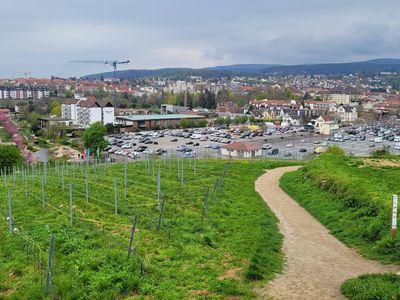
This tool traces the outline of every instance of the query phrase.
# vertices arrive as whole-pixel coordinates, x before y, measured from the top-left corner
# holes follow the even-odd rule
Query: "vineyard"
[[[254,181],[265,169],[290,164],[290,162],[244,161],[230,162],[218,160],[173,159],[169,160],[149,160],[131,163],[108,164],[103,162],[73,164],[57,162],[53,165],[32,165],[6,173],[2,171],[2,182],[0,188],[0,208],[3,218],[0,228],[0,265],[0,298],[31,299],[51,298],[74,299],[113,299],[118,297],[139,298],[147,296],[166,299],[190,298],[224,299],[234,296],[243,299],[255,297],[252,290],[258,280],[268,280],[282,268],[281,236],[278,232],[275,218],[254,190]]]

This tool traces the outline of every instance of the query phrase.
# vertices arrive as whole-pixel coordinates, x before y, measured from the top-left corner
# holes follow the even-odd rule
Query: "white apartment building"
[[[63,119],[68,119],[72,120],[73,124],[78,126],[87,127],[96,122],[100,122],[104,125],[109,123],[114,124],[114,108],[111,103],[89,98],[90,99],[72,99],[62,103],[61,108],[61,115]]]
[[[335,102],[337,104],[348,105],[350,102],[350,95],[348,94],[330,94],[328,97],[329,100]]]

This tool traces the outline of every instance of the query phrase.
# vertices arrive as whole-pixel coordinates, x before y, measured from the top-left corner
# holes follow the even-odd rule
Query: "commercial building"
[[[187,120],[190,122],[195,122],[202,119],[205,119],[206,117],[198,115],[182,114],[176,114],[158,115],[155,114],[151,115],[143,115],[121,116],[115,116],[115,124],[120,127],[122,131],[130,131],[140,129],[149,129],[158,128],[163,129],[168,128],[172,128],[176,127],[180,125],[181,120]]]

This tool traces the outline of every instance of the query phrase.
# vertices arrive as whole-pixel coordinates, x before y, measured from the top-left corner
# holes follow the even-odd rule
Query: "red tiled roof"
[[[224,145],[221,147],[229,150],[244,151],[252,151],[261,149],[261,146],[258,144],[251,143],[253,144],[242,142],[234,142],[234,143],[226,145]]]

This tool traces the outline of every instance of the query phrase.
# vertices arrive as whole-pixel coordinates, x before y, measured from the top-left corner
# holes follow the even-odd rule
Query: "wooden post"
[[[130,240],[128,250],[127,260],[129,260],[131,252],[132,252],[132,246],[134,238],[136,228],[137,220],[137,216],[136,214],[133,220],[133,225],[131,231]]]

